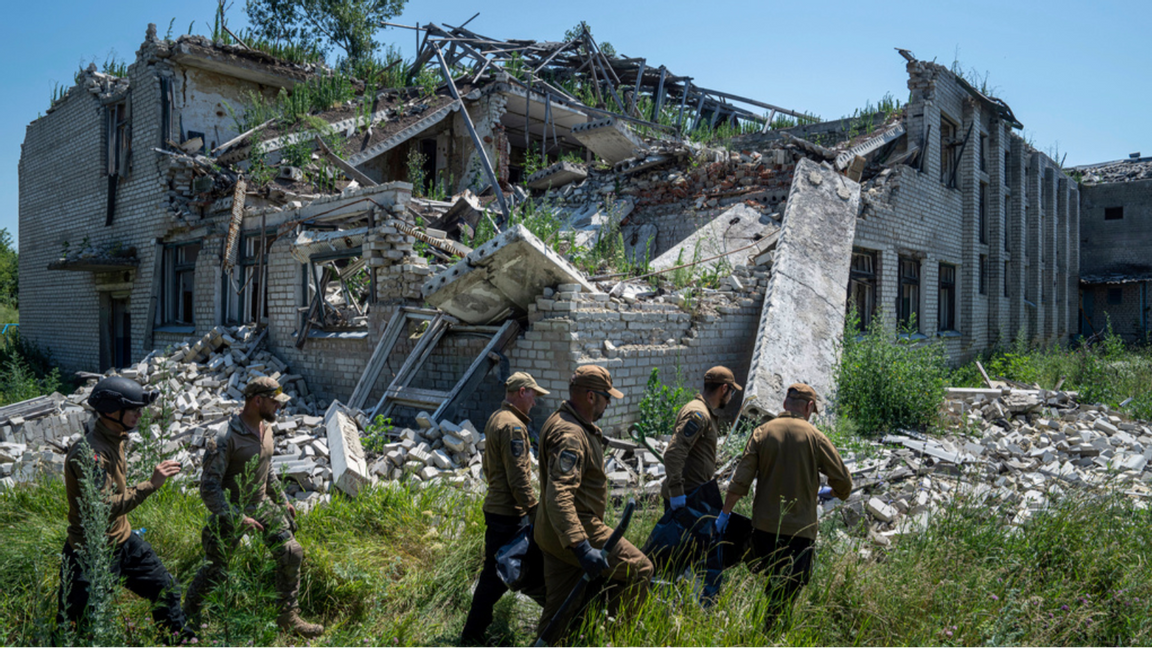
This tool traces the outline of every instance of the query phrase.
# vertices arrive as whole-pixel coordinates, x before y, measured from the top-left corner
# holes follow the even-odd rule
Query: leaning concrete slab
[[[333,401],[326,412],[324,418],[330,454],[333,482],[334,486],[352,496],[357,495],[360,490],[372,482],[364,451],[360,441],[358,429],[350,412],[339,401]]]
[[[572,128],[572,135],[596,155],[611,165],[633,157],[640,153],[645,152],[647,148],[640,139],[633,134],[627,124],[612,117],[606,118],[580,124]]]
[[[803,159],[798,164],[786,206],[783,224],[774,254],[772,275],[766,290],[757,340],[750,365],[742,413],[753,420],[774,416],[782,402],[788,385],[797,382],[809,383],[824,399],[832,394],[834,366],[838,360],[844,320],[851,254],[860,199],[860,185],[834,172],[830,166]]]
[[[504,319],[513,313],[524,314],[529,306],[546,288],[564,284],[579,284],[586,292],[596,292],[578,270],[532,234],[522,225],[516,225],[479,247],[453,266],[431,278],[423,287],[423,294],[428,303],[465,322],[472,324],[486,324]]]
[[[344,252],[362,247],[368,228],[362,227],[349,230],[323,231],[305,230],[300,232],[291,247],[291,253],[294,258],[301,263],[308,263],[312,255],[320,253],[339,252]]]
[[[524,183],[532,190],[546,190],[550,188],[558,188],[575,181],[580,181],[587,178],[587,171],[584,166],[565,161],[560,161],[527,177]]]
[[[751,245],[762,241],[765,247],[780,228],[771,218],[744,204],[740,203],[725,211],[711,221],[653,260],[650,265],[653,271],[663,270],[699,259],[705,259],[719,255],[725,256],[698,265],[697,269],[711,269],[741,265],[762,251],[761,245]]]

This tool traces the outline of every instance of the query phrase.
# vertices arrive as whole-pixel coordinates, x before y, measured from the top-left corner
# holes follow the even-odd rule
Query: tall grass
[[[0,338],[0,406],[59,391],[66,391],[69,386],[62,379],[59,371],[48,354],[35,345],[22,339],[18,333],[11,330]]]
[[[708,611],[697,606],[690,581],[658,586],[635,617],[612,622],[594,610],[572,640],[581,645],[832,645],[1146,644],[1152,641],[1152,574],[1146,558],[1152,538],[1152,515],[1120,496],[1069,495],[1019,528],[1008,527],[994,503],[958,500],[934,516],[923,533],[903,537],[886,551],[874,546],[867,558],[857,550],[859,541],[834,531],[841,524],[835,515],[824,517],[813,579],[797,599],[789,622],[763,632],[763,580],[740,567],[728,571],[719,603]],[[305,550],[301,594],[302,613],[329,626],[321,642],[334,645],[455,645],[470,603],[469,589],[481,566],[483,526],[480,495],[443,485],[422,488],[395,485],[370,489],[354,500],[336,496],[331,505],[301,516],[298,537]],[[48,480],[0,493],[0,526],[6,533],[0,548],[0,641],[11,646],[46,643],[44,620],[54,615],[59,549],[64,540],[66,509],[61,482]],[[275,592],[271,557],[259,542],[237,544],[232,560],[230,609],[206,611],[200,642],[284,644],[291,639],[273,625]],[[165,487],[130,515],[135,527],[143,527],[167,567],[185,584],[201,563],[200,532],[206,511],[197,496]],[[500,602],[489,639],[513,645],[531,644],[540,608],[508,595]],[[148,603],[120,589],[115,600],[115,641],[129,645],[153,644],[160,639],[148,620]],[[659,516],[659,504],[647,504],[636,517],[626,536],[639,547]],[[615,525],[620,509],[610,506],[607,523]]]

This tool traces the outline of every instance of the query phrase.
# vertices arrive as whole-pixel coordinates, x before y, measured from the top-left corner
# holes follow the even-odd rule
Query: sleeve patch
[[[685,438],[691,438],[700,428],[699,414],[697,413],[692,416],[685,424],[682,429],[682,432]]]
[[[515,438],[510,441],[510,448],[512,456],[516,458],[523,456],[525,449],[525,444],[523,439],[519,438]]]
[[[562,473],[566,474],[572,471],[578,462],[578,457],[576,453],[570,450],[564,450],[560,452],[559,461],[559,467]]]

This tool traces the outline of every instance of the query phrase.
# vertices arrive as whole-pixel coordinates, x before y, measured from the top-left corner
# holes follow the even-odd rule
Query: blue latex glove
[[[609,564],[601,550],[593,549],[587,540],[583,540],[575,546],[571,547],[587,577],[591,580],[599,577],[601,573],[609,568]]]
[[[818,498],[822,501],[826,501],[831,499],[834,497],[832,488],[829,486],[825,486],[818,489]]]
[[[671,497],[669,501],[671,509],[674,510],[680,509],[686,505],[686,495],[681,495],[679,496]]]
[[[730,516],[730,512],[721,512],[717,517],[715,524],[715,530],[719,533],[723,533],[726,529]]]

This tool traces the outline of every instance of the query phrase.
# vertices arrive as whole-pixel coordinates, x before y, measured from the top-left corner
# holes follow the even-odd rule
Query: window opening
[[[939,305],[938,330],[947,331],[955,331],[955,266],[945,264],[941,264],[939,270]]]
[[[901,257],[899,261],[900,291],[898,302],[898,317],[901,327],[914,327],[918,330],[920,325],[918,315],[920,299],[919,295],[920,281],[920,265],[918,261],[911,258]]]
[[[1123,206],[1117,207],[1109,207],[1104,209],[1104,220],[1119,220],[1123,219]]]
[[[875,313],[876,291],[877,282],[876,271],[876,252],[861,250],[854,250],[852,254],[848,295],[848,307],[856,310],[858,317],[858,329],[864,332],[871,323]]]
[[[175,325],[194,325],[195,287],[195,267],[201,247],[200,241],[165,248],[163,263],[164,276],[162,282],[162,303],[160,324]]]

